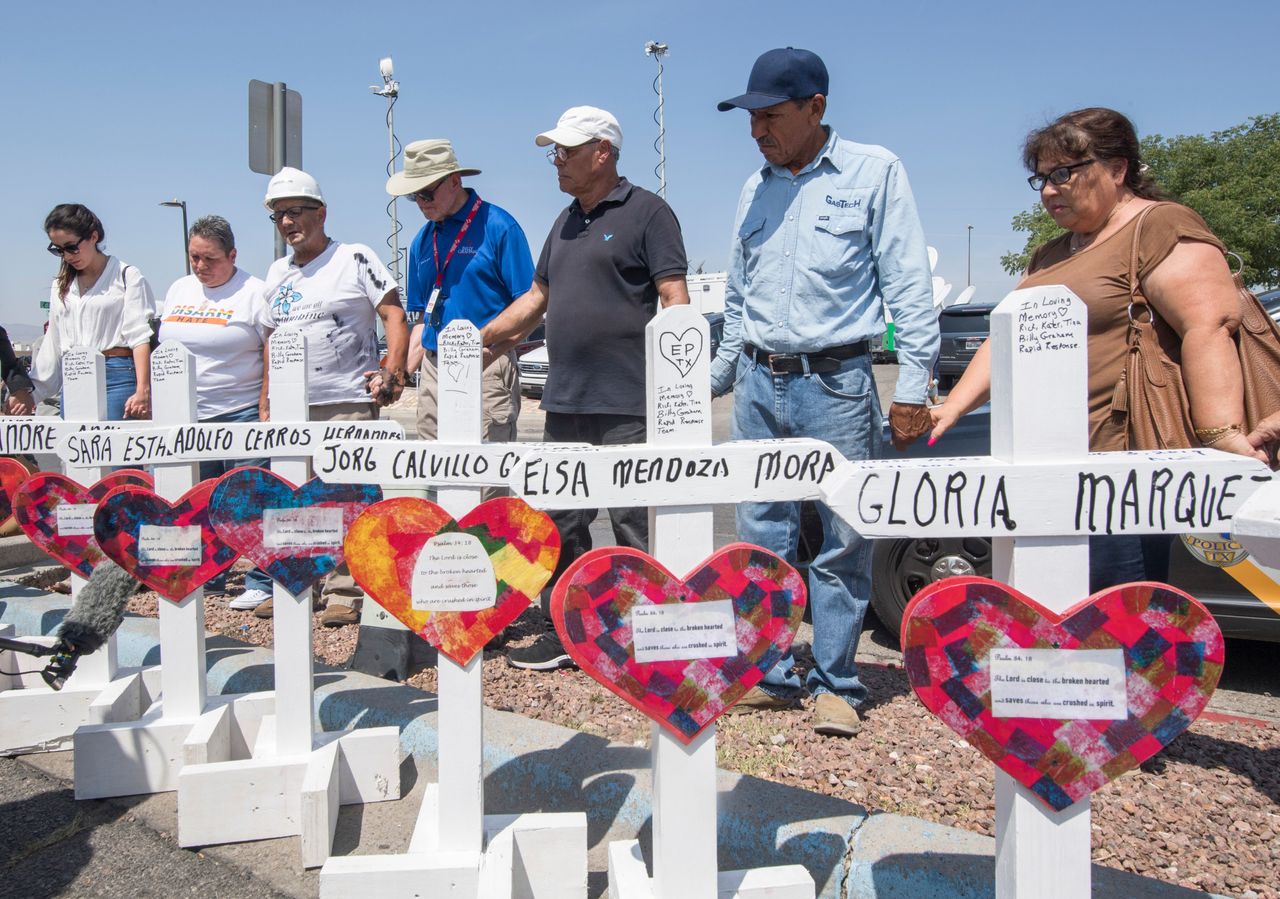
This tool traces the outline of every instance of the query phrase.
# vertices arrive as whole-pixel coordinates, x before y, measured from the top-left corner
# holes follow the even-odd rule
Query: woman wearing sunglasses
[[[75,347],[90,347],[106,356],[107,420],[150,417],[151,409],[149,360],[155,304],[151,288],[138,269],[102,252],[105,230],[97,215],[81,204],[64,204],[54,207],[43,224],[49,240],[48,251],[62,261],[51,289],[49,327],[31,368],[34,393],[12,398],[9,411],[28,415],[41,399],[60,393],[62,352]]]
[[[1064,284],[1087,306],[1089,447],[1092,452],[1153,448],[1130,446],[1128,423],[1117,389],[1126,363],[1131,295],[1129,270],[1137,232],[1137,278],[1163,348],[1180,365],[1196,440],[1203,446],[1261,458],[1244,434],[1243,381],[1233,337],[1239,325],[1240,300],[1220,242],[1194,210],[1165,199],[1140,160],[1140,146],[1132,123],[1124,115],[1103,107],[1073,111],[1029,135],[1022,152],[1025,166],[1033,173],[1027,180],[1054,221],[1068,232],[1036,249],[1019,288]],[[1152,537],[1117,536],[1091,539],[1091,591],[1130,581],[1167,579],[1170,539],[1156,534]],[[944,404],[933,408],[933,440],[988,397],[990,385],[990,347],[984,343]]]

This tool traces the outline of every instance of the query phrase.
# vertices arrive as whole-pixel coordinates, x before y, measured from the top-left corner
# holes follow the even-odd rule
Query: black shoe
[[[543,671],[578,667],[565,650],[556,633],[546,633],[539,637],[529,646],[510,650],[507,654],[507,661],[510,666],[523,669]]]

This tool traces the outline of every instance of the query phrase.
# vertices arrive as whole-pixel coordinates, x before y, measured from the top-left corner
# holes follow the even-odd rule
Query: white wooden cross
[[[179,790],[178,843],[189,846],[300,835],[304,867],[320,866],[329,855],[339,805],[399,799],[399,736],[397,727],[370,728],[344,733],[317,733],[313,722],[314,704],[311,589],[296,597],[276,583],[273,596],[275,691],[208,699],[205,674],[202,591],[197,591],[176,606],[161,605],[162,658],[178,663],[179,708],[171,710],[167,701],[156,714],[168,720],[147,722],[148,733],[166,735],[166,745],[177,739],[181,752],[149,753],[132,743],[121,758],[135,767],[130,786],[150,786],[128,792]],[[298,485],[308,480],[310,452],[327,436],[356,428],[368,437],[399,437],[404,431],[395,422],[308,423],[305,341],[297,332],[281,331],[270,342],[271,423],[190,423],[194,406],[194,376],[186,350],[175,343],[171,354],[185,363],[185,369],[161,348],[156,401],[158,416],[150,428],[90,435],[71,434],[61,437],[57,450],[64,459],[115,465],[158,464],[157,488],[171,500],[191,484],[193,462],[209,458],[269,457],[274,472]],[[76,769],[102,773],[94,778],[97,795],[116,795],[107,774],[113,765],[88,753]],[[125,730],[114,736],[96,731],[85,738],[125,740]]]
[[[71,748],[73,732],[82,725],[134,720],[141,715],[159,689],[159,677],[153,669],[118,669],[117,642],[114,633],[99,650],[81,659],[75,672],[60,691],[54,691],[32,675],[10,675],[0,694],[0,752],[34,752]],[[68,350],[63,356],[64,419],[48,417],[5,417],[0,420],[0,454],[34,454],[43,462],[50,459],[60,437],[87,428],[128,428],[132,422],[106,422],[105,360],[100,353],[81,347]],[[65,474],[87,487],[108,473],[99,465],[66,465]],[[72,602],[84,587],[87,579],[72,571]],[[51,643],[53,638],[40,638],[42,642]]]
[[[1087,454],[1086,306],[1064,286],[1048,286],[1011,292],[991,314],[992,457],[845,463],[823,486],[823,500],[857,531],[868,537],[992,535],[994,576],[1057,613],[1088,597],[1088,537],[1092,534],[1146,534],[1225,530],[1241,502],[1271,475],[1259,462],[1211,450]],[[1090,802],[1086,799],[1056,813],[1004,772],[996,771],[996,895],[1048,899],[1087,896],[1090,892]]]
[[[705,318],[687,305],[661,310],[646,328],[648,443],[640,445],[581,448],[545,448],[528,454],[512,474],[508,484],[534,507],[553,509],[640,506],[652,507],[651,554],[678,576],[690,571],[714,552],[712,504],[733,501],[813,499],[821,482],[844,459],[828,443],[807,439],[734,442],[712,446],[708,328]],[[677,899],[709,897],[748,899],[813,899],[815,882],[801,865],[718,872],[715,725],[709,726],[686,747],[655,723],[650,729],[653,773],[652,880],[647,873],[638,841],[617,841],[609,845],[610,896],[614,899]]]
[[[342,897],[444,895],[491,897],[519,895],[539,899],[586,897],[586,816],[582,812],[484,816],[483,793],[482,651],[463,667],[443,653],[438,653],[438,782],[428,785],[407,854],[386,856],[368,855],[329,858],[321,872],[321,896],[327,899]],[[377,445],[352,440],[324,446],[316,454],[317,473],[327,481],[439,487],[438,504],[457,521],[481,502],[482,486],[498,486],[527,446],[482,443],[481,409],[482,349],[478,330],[466,321],[454,321],[441,332],[439,343],[439,440]],[[515,891],[514,883],[523,883],[523,892]]]

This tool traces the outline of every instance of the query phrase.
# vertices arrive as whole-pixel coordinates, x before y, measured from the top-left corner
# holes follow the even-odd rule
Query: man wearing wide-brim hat
[[[479,169],[461,167],[449,140],[431,139],[413,142],[404,149],[404,170],[389,177],[385,190],[393,196],[411,197],[427,220],[410,246],[406,279],[407,311],[422,316],[410,338],[409,369],[419,369],[417,428],[419,438],[436,438],[438,419],[436,354],[439,332],[453,320],[467,320],[480,329],[532,286],[534,267],[526,236],[514,218],[501,208],[481,199],[474,190],[463,186],[462,177],[481,174]],[[484,439],[491,442],[515,441],[520,403],[520,393],[515,356],[509,352],[485,370],[482,390]]]

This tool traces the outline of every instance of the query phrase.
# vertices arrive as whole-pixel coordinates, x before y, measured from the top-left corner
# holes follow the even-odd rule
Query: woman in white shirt
[[[48,251],[62,260],[51,289],[49,327],[30,371],[35,395],[21,395],[10,401],[10,412],[29,415],[40,400],[61,393],[63,352],[74,347],[89,347],[106,356],[107,419],[150,418],[151,408],[149,359],[155,303],[151,288],[139,270],[102,251],[105,230],[97,215],[81,204],[60,204],[49,213],[44,224],[49,240]]]
[[[234,236],[228,221],[213,214],[197,220],[190,228],[188,250],[193,274],[177,280],[168,290],[161,315],[160,339],[180,341],[193,356],[196,364],[197,419],[201,422],[251,422],[266,418],[266,398],[263,363],[265,331],[256,321],[264,303],[262,281],[237,268]],[[246,575],[245,592],[228,603],[232,609],[252,609],[271,596],[272,582],[265,573],[255,568]],[[268,459],[216,460],[200,462],[200,479],[216,478],[240,465],[267,466]],[[223,593],[225,575],[206,584],[206,594]]]

